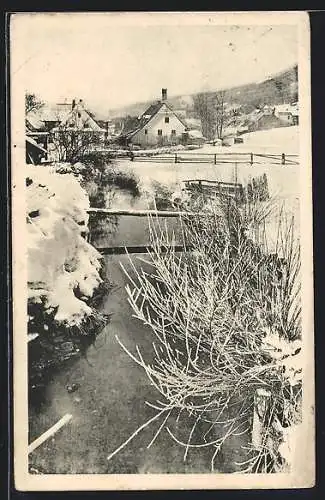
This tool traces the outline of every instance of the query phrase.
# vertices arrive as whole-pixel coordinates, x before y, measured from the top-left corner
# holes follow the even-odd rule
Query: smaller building
[[[203,135],[200,129],[192,129],[187,132],[186,131],[187,139],[187,143],[195,145],[202,145],[206,142],[206,138]]]
[[[293,122],[293,125],[299,125],[299,104],[296,102],[291,105],[291,109]]]
[[[283,124],[288,126],[293,125],[293,121],[292,108],[290,104],[283,104],[281,105],[277,105],[275,108],[275,115],[280,119]]]
[[[247,122],[243,125],[247,126],[249,132],[253,131],[270,129],[273,128],[277,128],[283,126],[283,122],[275,115],[274,111],[270,112],[270,110],[261,109],[263,110],[257,110],[252,113],[247,117]]]

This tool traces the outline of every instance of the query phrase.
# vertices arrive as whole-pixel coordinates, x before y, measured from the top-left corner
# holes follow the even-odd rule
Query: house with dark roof
[[[150,105],[132,124],[130,129],[123,130],[120,137],[125,144],[134,144],[142,147],[153,146],[173,145],[178,144],[185,139],[187,130],[187,125],[183,119],[177,114],[168,103],[167,98],[167,89],[162,89],[161,100]]]
[[[246,126],[249,132],[253,131],[262,130],[280,127],[284,125],[282,121],[275,115],[274,108],[268,107],[270,106],[266,106],[262,109],[257,109],[248,115],[247,115],[246,119],[242,125]]]

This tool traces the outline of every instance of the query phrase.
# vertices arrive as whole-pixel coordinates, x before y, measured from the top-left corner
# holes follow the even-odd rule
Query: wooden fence
[[[193,153],[177,152],[173,154],[157,155],[149,155],[137,154],[132,152],[130,155],[130,161],[162,163],[185,163],[189,164],[196,163],[202,163],[219,165],[220,164],[232,164],[256,165],[261,164],[288,165],[299,165],[299,156],[295,154],[285,154],[287,153],[275,154],[249,153],[244,152],[207,153]]]
[[[204,179],[195,179],[183,181],[186,190],[198,193],[201,193],[209,197],[214,198],[218,196],[225,196],[233,198],[239,201],[243,199],[244,193],[244,189],[242,183],[234,183],[219,181],[215,181]]]

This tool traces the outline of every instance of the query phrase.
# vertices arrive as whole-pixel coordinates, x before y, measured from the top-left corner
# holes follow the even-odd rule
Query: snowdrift
[[[27,227],[28,269],[28,295],[29,303],[43,305],[45,314],[51,315],[54,320],[69,326],[80,325],[86,317],[92,315],[93,311],[86,303],[96,289],[102,281],[99,274],[100,264],[100,254],[83,238],[87,233],[89,198],[79,183],[77,178],[70,174],[51,173],[46,167],[38,167],[28,166],[26,170],[26,205]]]

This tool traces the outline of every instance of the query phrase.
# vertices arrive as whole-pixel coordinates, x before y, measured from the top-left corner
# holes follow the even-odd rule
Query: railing
[[[244,195],[244,189],[242,184],[238,183],[234,183],[218,181],[214,181],[205,179],[195,179],[183,181],[186,190],[203,194],[214,198],[218,196],[225,196],[233,198],[239,201],[243,199]]]
[[[129,155],[131,161],[162,163],[194,163],[223,164],[235,164],[233,163],[249,165],[264,164],[287,165],[299,165],[299,155],[295,154],[288,154],[284,153],[278,154],[269,154],[240,152],[210,153],[182,153],[177,152],[172,154],[158,155],[151,155],[137,154],[132,152]]]

